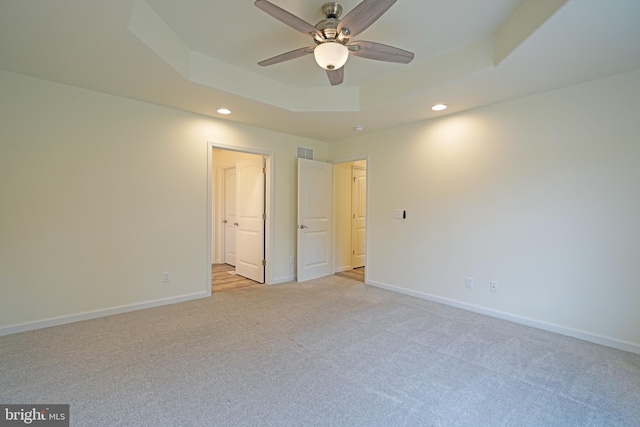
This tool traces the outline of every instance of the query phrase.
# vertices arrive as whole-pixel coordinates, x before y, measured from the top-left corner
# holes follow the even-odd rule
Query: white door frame
[[[230,233],[228,219],[228,206],[227,201],[228,179],[227,172],[232,169],[235,177],[235,164],[234,166],[221,167],[221,175],[222,183],[221,187],[223,192],[223,200],[221,208],[224,226],[222,226],[221,233],[222,234],[220,239],[221,247],[220,253],[221,255],[221,262],[224,263],[229,264],[227,258],[228,249],[227,245],[228,237],[228,233]],[[215,242],[215,231],[212,235],[212,241]],[[235,251],[233,257],[234,258],[233,267],[236,263],[235,258]],[[234,231],[233,237],[235,240],[235,229]],[[235,199],[235,191],[234,193],[234,201]]]
[[[266,262],[265,273],[265,284],[272,284],[271,269],[271,262],[273,250],[273,243],[272,238],[274,226],[273,201],[275,153],[271,151],[243,148],[213,141],[207,141],[207,215],[206,248],[207,246],[206,269],[206,276],[208,280],[205,288],[209,296],[211,295],[211,263],[213,255],[213,223],[214,201],[213,197],[215,185],[214,182],[212,156],[213,156],[213,148],[225,150],[259,155],[265,157],[266,161],[265,192],[265,210],[267,217],[265,225],[265,258]]]
[[[351,185],[351,212],[352,216],[351,220],[351,264],[352,268],[357,268],[366,266],[366,250],[364,256],[358,255],[355,252],[357,247],[359,247],[358,242],[360,234],[357,232],[357,228],[355,224],[356,215],[355,211],[359,208],[354,209],[354,205],[359,206],[360,197],[365,197],[365,225],[366,223],[366,191],[363,196],[360,191],[356,191],[357,198],[354,197],[354,188],[360,188],[359,182],[356,187],[356,170],[364,173],[365,191],[366,189],[366,180],[367,176],[366,165],[364,167],[351,164],[351,174],[352,178]],[[353,261],[357,259],[360,260],[364,259],[361,264]],[[366,227],[365,229],[365,248],[366,246]]]
[[[367,283],[370,269],[368,268],[369,266],[368,257],[370,252],[369,245],[370,240],[368,235],[370,230],[369,225],[370,199],[369,194],[370,178],[369,180],[370,172],[370,163],[369,154],[361,155],[336,159],[330,162],[334,164],[344,163],[348,163],[362,160],[366,161],[366,190],[365,188],[366,196],[366,209],[367,213],[365,221],[365,240],[366,238],[365,247],[366,247],[365,252],[365,283]],[[334,244],[338,241],[335,235],[333,237]],[[334,234],[336,229],[335,224],[335,217],[334,220]]]

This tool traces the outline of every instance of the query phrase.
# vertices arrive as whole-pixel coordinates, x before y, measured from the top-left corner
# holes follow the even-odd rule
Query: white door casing
[[[234,225],[236,222],[236,167],[224,168],[224,212],[223,216],[224,242],[224,263],[234,266],[236,265],[236,226]]]
[[[301,282],[333,274],[332,257],[333,244],[332,227],[332,200],[333,164],[305,159],[298,159],[298,212],[297,235],[297,281]]]
[[[365,266],[366,252],[366,168],[354,165],[352,168],[352,222],[351,226],[352,258],[351,262],[352,268],[356,268]]]
[[[265,187],[264,160],[262,156],[257,158],[236,163],[236,274],[264,284],[264,267],[263,263],[264,257],[265,205],[264,199],[265,193]]]

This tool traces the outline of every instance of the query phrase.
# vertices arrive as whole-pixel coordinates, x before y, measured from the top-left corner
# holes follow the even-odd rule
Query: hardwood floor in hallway
[[[222,292],[229,290],[264,285],[236,274],[235,273],[235,267],[228,264],[212,264],[212,293]],[[337,273],[335,275],[362,282],[364,282],[365,271],[365,267],[358,268]]]
[[[251,286],[262,285],[262,284],[235,274],[235,267],[228,264],[212,264],[212,293],[221,292],[233,289],[245,288]]]
[[[365,267],[360,267],[350,270],[348,270],[341,272],[335,274],[342,277],[348,278],[359,281],[364,283],[365,271]]]

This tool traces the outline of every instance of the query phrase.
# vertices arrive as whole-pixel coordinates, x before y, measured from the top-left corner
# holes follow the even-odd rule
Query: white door
[[[260,283],[264,283],[264,247],[265,205],[264,201],[265,191],[263,157],[257,157],[253,159],[236,163],[236,273]]]
[[[305,159],[298,159],[298,213],[297,246],[297,281],[300,282],[332,274],[332,192],[333,164]]]
[[[224,263],[234,266],[236,265],[236,184],[236,168],[232,167],[224,170],[224,212],[223,216],[224,242]]]
[[[353,165],[352,168],[352,251],[352,260],[351,264],[353,268],[363,267],[365,265],[366,251],[366,169],[362,167]]]

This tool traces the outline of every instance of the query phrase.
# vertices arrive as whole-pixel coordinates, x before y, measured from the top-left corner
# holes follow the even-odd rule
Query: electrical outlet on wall
[[[465,284],[466,287],[469,288],[473,288],[474,284],[474,279],[470,277],[466,277]]]
[[[164,271],[162,275],[162,279],[163,283],[169,283],[170,281],[170,272],[168,271]]]
[[[490,284],[490,292],[497,293],[498,293],[498,282],[496,281],[491,281]]]

